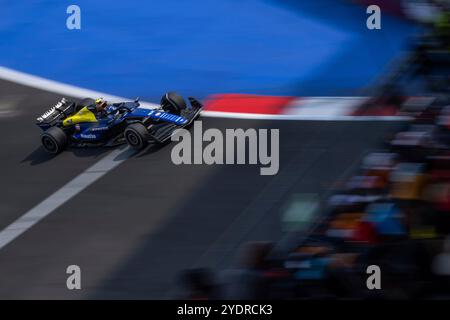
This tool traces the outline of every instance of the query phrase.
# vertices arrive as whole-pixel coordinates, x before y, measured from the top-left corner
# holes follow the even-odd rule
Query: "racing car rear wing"
[[[37,125],[44,129],[53,126],[58,123],[58,121],[62,120],[73,113],[75,110],[75,103],[69,101],[65,98],[63,98],[59,101],[52,107],[37,118]]]

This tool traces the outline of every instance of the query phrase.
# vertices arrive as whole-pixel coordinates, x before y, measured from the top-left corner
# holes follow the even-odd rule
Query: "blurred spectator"
[[[217,284],[213,274],[209,269],[193,269],[184,271],[180,278],[185,294],[184,292],[183,299],[201,300],[205,300],[216,299],[220,298],[219,286]]]
[[[268,290],[268,282],[263,273],[267,270],[268,264],[266,259],[272,248],[272,244],[267,242],[252,242],[244,245],[240,248],[238,269],[233,271],[228,274],[226,296],[227,298],[238,299],[263,299],[268,298],[270,294],[270,290]]]
[[[418,40],[408,58],[380,88],[379,95],[365,103],[359,114],[381,114],[385,112],[410,116],[413,120],[392,136],[386,146],[386,150],[369,154],[364,158],[359,169],[344,185],[326,200],[320,221],[309,234],[298,239],[295,248],[282,257],[282,261],[271,259],[272,244],[261,242],[248,244],[241,249],[239,268],[227,277],[225,297],[234,299],[305,298],[378,298],[387,299],[450,297],[450,100],[448,71],[444,76],[434,77],[432,70],[448,68],[450,63],[449,46],[449,11],[445,2],[414,1],[417,5],[414,10],[421,7],[428,12],[414,12],[419,17],[435,24],[429,33]],[[431,90],[426,96],[406,98],[399,85],[404,74],[426,81],[426,90]],[[382,270],[382,290],[369,290],[365,287],[367,265],[377,264]],[[210,292],[197,289],[205,286],[195,286],[198,292]],[[296,206],[293,210],[303,210],[303,206]],[[444,53],[436,59],[435,52]]]

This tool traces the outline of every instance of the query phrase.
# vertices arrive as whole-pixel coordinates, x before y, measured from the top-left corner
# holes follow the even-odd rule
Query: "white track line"
[[[91,97],[92,98],[101,97],[107,100],[121,102],[119,101],[124,101],[128,100],[125,98],[108,94],[71,85],[66,84],[25,73],[0,66],[0,78],[27,86],[58,94],[70,96],[70,97],[81,98]],[[140,102],[143,107],[154,108],[160,106],[159,105],[147,102]]]
[[[76,177],[47,198],[23,215],[0,232],[0,249],[1,249],[33,226],[52,212],[78,194],[107,173],[119,165],[135,153],[135,151],[128,148],[122,148],[114,150],[103,158]]]

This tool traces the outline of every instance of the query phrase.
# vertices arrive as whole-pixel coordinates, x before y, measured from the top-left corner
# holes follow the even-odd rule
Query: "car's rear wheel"
[[[67,136],[61,128],[57,127],[52,127],[43,133],[41,137],[41,142],[43,146],[46,151],[52,154],[57,154],[64,150],[67,145],[68,141]]]
[[[181,96],[174,92],[168,92],[162,97],[161,102],[162,109],[166,112],[173,114],[179,115],[180,114],[182,110],[186,109],[186,105],[187,106],[185,101]]]
[[[148,144],[148,133],[149,135],[147,128],[141,123],[135,123],[128,125],[124,132],[124,135],[125,139],[129,146],[135,149],[140,150],[145,148]]]

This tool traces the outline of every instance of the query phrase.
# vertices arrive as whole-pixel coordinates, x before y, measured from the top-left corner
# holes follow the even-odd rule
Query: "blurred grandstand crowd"
[[[241,264],[236,272],[219,281],[214,277],[214,273],[207,270],[188,270],[182,276],[186,298],[277,299],[403,299],[407,298],[450,299],[450,102],[449,85],[450,63],[449,18],[448,3],[439,1],[440,14],[423,35],[416,39],[408,55],[377,87],[373,98],[364,105],[363,111],[372,114],[377,110],[394,110],[396,115],[409,116],[411,120],[396,134],[386,139],[382,150],[368,154],[361,162],[360,166],[339,190],[334,191],[320,207],[319,218],[306,236],[299,236],[287,252],[274,254],[278,246],[270,243],[252,243],[245,246],[241,253]],[[366,285],[368,265],[378,265],[381,270],[381,290],[369,290]],[[422,83],[421,89],[414,88],[415,97],[411,93],[411,86],[418,81]]]

